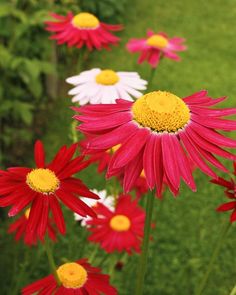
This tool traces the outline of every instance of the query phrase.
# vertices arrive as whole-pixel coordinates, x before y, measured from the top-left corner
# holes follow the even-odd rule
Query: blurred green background
[[[70,135],[73,112],[69,108],[72,104],[67,94],[68,87],[64,81],[69,76],[78,73],[81,65],[75,65],[79,52],[75,50],[68,50],[65,46],[57,47],[48,39],[49,35],[44,29],[43,21],[48,18],[48,11],[54,11],[65,14],[69,9],[76,13],[81,8],[97,14],[101,19],[110,23],[124,23],[125,29],[120,33],[121,43],[110,51],[93,52],[84,62],[84,68],[99,67],[122,71],[137,71],[144,79],[148,79],[150,69],[148,64],[137,65],[137,55],[129,55],[124,46],[131,37],[143,37],[148,28],[158,31],[165,31],[170,36],[186,37],[188,48],[186,52],[181,53],[182,61],[178,63],[166,59],[158,67],[152,89],[168,90],[181,97],[187,96],[201,89],[207,89],[211,97],[228,96],[228,100],[221,105],[228,107],[236,107],[236,60],[235,56],[236,40],[236,0],[220,1],[168,0],[164,1],[154,0],[140,1],[93,0],[75,1],[70,0],[52,1],[14,0],[8,1],[0,0],[0,69],[1,79],[0,88],[1,152],[0,159],[2,168],[10,166],[33,165],[33,143],[38,137],[44,141],[49,160],[60,146],[71,142]],[[198,189],[197,193],[193,193],[183,185],[180,196],[175,199],[167,192],[163,201],[156,200],[154,219],[156,226],[152,233],[151,253],[152,257],[149,264],[146,279],[145,295],[193,295],[206,269],[223,223],[229,218],[228,213],[223,214],[216,213],[215,208],[225,200],[223,189],[209,183],[209,179],[197,170],[195,174]],[[10,221],[7,217],[7,210],[3,209],[0,230],[0,280],[1,294],[15,295],[20,293],[20,288],[48,274],[49,270],[46,257],[40,248],[27,249],[22,243],[16,244],[11,236],[6,233]],[[204,295],[227,295],[236,283],[236,267],[235,263],[236,249],[235,225],[233,225],[224,242],[205,291]],[[59,238],[54,248],[58,265],[65,259],[77,259],[82,256],[89,257],[94,250],[93,245],[84,244],[85,232],[74,222],[72,213],[65,211],[67,222],[67,236]],[[114,269],[107,259],[102,265],[104,272],[112,273],[112,283],[119,288],[119,294],[131,295],[135,284],[137,255],[125,258],[126,262],[122,272]],[[105,184],[104,177],[95,173],[96,166],[91,166],[80,175],[90,188],[104,189]],[[101,251],[93,264],[99,263],[106,255]],[[231,168],[231,163],[226,162],[227,167]]]

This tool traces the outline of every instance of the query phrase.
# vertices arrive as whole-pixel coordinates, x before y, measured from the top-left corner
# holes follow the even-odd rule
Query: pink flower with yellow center
[[[67,44],[69,48],[73,46],[81,49],[84,45],[90,50],[96,49],[99,50],[103,48],[109,49],[109,45],[116,45],[120,39],[109,32],[112,31],[118,31],[122,29],[122,25],[114,25],[106,24],[102,22],[94,15],[90,13],[86,12],[81,12],[74,16],[70,11],[66,16],[62,16],[52,12],[51,16],[57,21],[46,21],[46,30],[55,33],[49,38],[57,40],[57,44]]]
[[[149,189],[157,188],[157,196],[161,194],[164,180],[175,196],[179,193],[181,177],[194,192],[196,188],[192,174],[192,167],[195,166],[199,168],[206,174],[214,178],[218,178],[211,165],[225,172],[228,171],[214,155],[232,160],[236,160],[236,156],[225,150],[221,147],[236,148],[236,140],[224,136],[216,131],[216,129],[227,131],[236,130],[236,121],[221,118],[236,113],[236,108],[214,109],[209,107],[217,104],[226,98],[213,99],[207,95],[207,91],[203,90],[183,99],[171,93],[163,91],[155,91],[144,95],[133,103],[123,100],[117,100],[117,105],[89,105],[77,109],[81,115],[76,116],[76,119],[82,122],[78,129],[88,135],[87,146],[88,151],[95,150],[106,150],[120,143],[120,147],[113,155],[108,165],[107,177],[124,174],[124,191],[128,193],[143,170],[145,174]]]
[[[99,243],[104,250],[109,253],[116,251],[120,252],[125,251],[131,254],[133,250],[139,253],[140,249],[140,246],[144,228],[145,214],[142,208],[137,205],[137,200],[132,201],[131,196],[127,195],[126,196],[122,195],[123,196],[119,196],[115,210],[112,211],[107,207],[100,203],[98,203],[96,209],[97,217],[91,219],[86,223],[89,225],[88,230],[92,233],[89,237],[89,240],[96,243]]]
[[[153,68],[157,67],[159,63],[161,58],[165,57],[176,61],[180,61],[180,57],[175,52],[186,50],[186,46],[182,44],[185,40],[182,38],[177,37],[169,38],[164,32],[156,33],[152,32],[154,31],[148,30],[146,38],[138,39],[131,39],[127,44],[127,49],[132,53],[140,52],[140,56],[138,60],[139,65],[146,60]]]
[[[33,283],[22,289],[22,295],[26,295],[41,294],[49,295],[53,294],[58,295],[80,295],[84,294],[95,295],[117,295],[117,291],[114,287],[110,285],[109,280],[109,276],[102,274],[99,268],[92,267],[87,261],[87,259],[81,259],[75,262],[69,262],[62,265],[57,268],[57,274],[61,284],[62,285],[58,286],[54,276],[52,274],[44,278]]]

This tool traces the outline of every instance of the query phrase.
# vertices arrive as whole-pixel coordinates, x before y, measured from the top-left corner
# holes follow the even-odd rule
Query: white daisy
[[[133,101],[133,97],[138,98],[143,95],[139,90],[146,90],[147,81],[141,79],[138,73],[134,72],[116,72],[112,70],[102,70],[98,68],[93,69],[82,72],[78,75],[70,77],[65,81],[75,86],[76,86],[67,93],[70,95],[74,95],[71,102],[79,102],[80,105],[84,105],[88,103],[93,104],[104,104],[115,103],[116,98],[121,98],[126,100]]]
[[[101,198],[98,200],[96,200],[88,198],[81,197],[81,200],[85,203],[90,207],[94,207],[97,203],[101,203],[107,207],[112,211],[114,211],[114,200],[113,196],[107,196],[107,194],[106,190],[98,191],[95,189],[90,191],[96,194]],[[81,225],[84,226],[86,226],[86,222],[92,218],[88,216],[86,217],[84,217],[78,214],[74,213],[74,217],[76,221],[81,221]]]

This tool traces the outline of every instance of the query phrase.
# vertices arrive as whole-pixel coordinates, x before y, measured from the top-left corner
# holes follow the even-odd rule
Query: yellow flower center
[[[94,29],[98,27],[99,25],[99,21],[97,17],[92,14],[85,12],[83,12],[78,14],[72,19],[72,23],[75,27],[85,29]]]
[[[59,180],[56,176],[54,172],[49,169],[39,168],[40,169],[35,169],[28,173],[26,177],[26,182],[32,190],[36,191],[37,192],[48,194],[53,193],[58,189],[59,185]]]
[[[74,289],[82,287],[86,282],[88,277],[86,269],[82,266],[81,265],[74,262],[70,263],[66,263],[62,265],[57,269],[57,273],[60,280],[62,284],[65,288],[74,288]]]
[[[100,72],[96,77],[96,81],[98,84],[107,85],[112,85],[116,84],[119,80],[119,76],[112,70],[107,69]]]
[[[133,119],[143,127],[148,127],[157,132],[167,132],[172,133],[177,131],[182,128],[189,122],[190,118],[190,111],[188,107],[183,100],[175,95],[168,92],[162,91],[155,91],[147,94],[136,100],[132,107]]]
[[[124,231],[128,231],[131,225],[129,218],[124,215],[117,215],[113,217],[112,217],[110,221],[110,227],[114,230],[120,232]]]
[[[24,215],[25,213],[25,218],[28,219],[30,214],[30,208],[26,209]]]
[[[164,37],[161,35],[155,34],[157,35],[153,35],[146,40],[147,44],[150,46],[156,47],[159,48],[165,48],[168,44],[168,39]]]

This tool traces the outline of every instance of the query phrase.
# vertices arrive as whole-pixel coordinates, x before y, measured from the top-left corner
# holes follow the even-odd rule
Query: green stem
[[[151,68],[151,70],[148,81],[148,89],[147,89],[149,92],[152,86],[153,79],[155,75],[156,70],[156,66],[155,68]]]
[[[206,272],[202,280],[200,285],[195,294],[196,295],[201,295],[203,292],[205,288],[211,272],[213,268],[214,264],[215,261],[218,256],[220,250],[222,245],[225,241],[225,238],[230,227],[231,223],[227,220],[227,223],[224,225],[222,230],[218,239],[218,241],[212,255]]]
[[[52,248],[51,250],[50,244],[47,238],[45,238],[45,242],[44,245],[45,251],[47,255],[48,261],[52,272],[55,278],[58,285],[62,284],[61,283],[58,276],[57,271],[57,267],[56,267],[52,253]]]
[[[146,215],[144,232],[144,236],[142,246],[142,251],[139,262],[137,278],[135,295],[139,295],[143,294],[144,282],[148,257],[148,251],[150,238],[151,224],[153,210],[153,206],[155,197],[155,195],[154,191],[152,192],[146,196],[147,200],[146,201]]]
[[[236,284],[230,293],[230,295],[236,295]]]
[[[92,265],[94,261],[94,259],[95,259],[99,249],[99,245],[95,245],[94,249],[90,256],[89,260]]]

